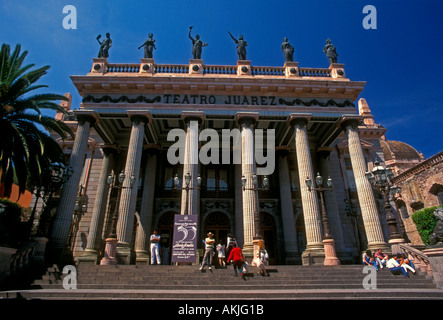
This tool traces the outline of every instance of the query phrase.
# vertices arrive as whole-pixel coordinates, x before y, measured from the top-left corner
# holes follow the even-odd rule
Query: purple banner
[[[176,214],[174,220],[174,229],[171,262],[196,262],[197,237],[197,223],[198,215],[184,215]]]

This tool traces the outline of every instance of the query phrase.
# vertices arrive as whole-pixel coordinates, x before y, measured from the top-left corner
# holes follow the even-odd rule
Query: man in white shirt
[[[393,274],[399,274],[400,272],[406,277],[408,277],[408,273],[406,268],[401,266],[397,260],[397,255],[394,255],[392,258],[387,261],[386,266]]]
[[[158,234],[156,229],[154,229],[153,233],[150,238],[151,259],[151,265],[154,265],[155,259],[158,265],[162,264],[161,263],[159,251],[160,247],[160,242],[161,236],[159,235]]]
[[[208,236],[205,240],[205,253],[203,258],[201,267],[198,269],[201,271],[203,271],[204,267],[207,262],[208,258],[209,260],[209,268],[210,272],[212,270],[211,266],[212,264],[212,260],[214,251],[215,239],[213,239],[213,233],[210,232],[206,235]]]

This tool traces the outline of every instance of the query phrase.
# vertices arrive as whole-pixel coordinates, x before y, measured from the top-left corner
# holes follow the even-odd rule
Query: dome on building
[[[381,144],[385,161],[394,160],[404,160],[415,161],[413,160],[422,161],[424,157],[415,149],[411,146],[405,143],[400,141],[385,140],[381,139]]]

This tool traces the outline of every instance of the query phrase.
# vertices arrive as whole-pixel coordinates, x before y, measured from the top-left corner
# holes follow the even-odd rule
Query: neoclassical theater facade
[[[240,246],[249,253],[257,229],[264,239],[272,264],[320,264],[324,258],[321,194],[308,188],[305,179],[314,180],[318,173],[326,180],[329,176],[333,182],[333,191],[324,191],[324,201],[330,232],[335,242],[336,253],[341,263],[359,263],[362,252],[368,248],[389,250],[389,231],[384,217],[381,197],[375,195],[364,173],[372,169],[375,161],[384,162],[380,139],[387,130],[375,123],[367,102],[359,96],[365,85],[365,81],[353,81],[347,78],[343,64],[333,63],[327,68],[300,68],[297,62],[286,62],[282,67],[255,67],[249,61],[239,60],[235,66],[205,65],[202,60],[193,59],[182,65],[158,64],[152,59],[143,59],[137,64],[113,64],[102,58],[94,58],[89,74],[70,76],[82,99],[80,107],[72,111],[70,103],[63,104],[70,115],[56,114],[76,132],[75,140],[60,141],[73,169],[73,176],[63,185],[49,240],[55,248],[70,248],[79,263],[99,263],[103,256],[105,241],[110,232],[114,212],[118,210],[117,233],[117,257],[120,264],[149,263],[149,238],[154,228],[162,235],[162,247],[171,247],[174,216],[178,214],[198,215],[198,244],[202,242],[208,232],[214,233],[217,242],[225,239],[228,233],[234,234]],[[118,175],[123,171],[126,177],[119,190]],[[187,174],[189,178],[188,189],[184,188]],[[109,174],[113,176],[111,187],[108,183]],[[174,184],[174,177],[179,177],[179,185]],[[269,188],[262,186],[267,179]]]

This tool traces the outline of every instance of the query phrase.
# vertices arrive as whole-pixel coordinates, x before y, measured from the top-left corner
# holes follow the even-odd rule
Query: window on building
[[[209,191],[227,191],[228,189],[228,170],[224,168],[208,168],[206,171],[206,190]]]
[[[164,189],[167,190],[173,190],[174,186],[174,178],[177,174],[181,182],[180,183],[178,187],[178,188],[182,188],[183,170],[182,166],[166,166],[164,170],[164,177],[163,182],[164,180]]]

